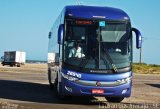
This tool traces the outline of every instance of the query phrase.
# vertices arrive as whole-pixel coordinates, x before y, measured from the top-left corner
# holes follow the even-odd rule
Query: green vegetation
[[[134,63],[133,66],[133,71],[134,73],[147,74],[160,74],[160,65],[152,64],[140,63],[142,64],[138,63]]]

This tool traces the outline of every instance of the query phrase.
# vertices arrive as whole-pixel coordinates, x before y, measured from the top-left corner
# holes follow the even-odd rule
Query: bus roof
[[[65,9],[65,16],[79,18],[87,18],[85,19],[99,18],[111,20],[130,20],[129,16],[122,10],[120,9],[109,7],[105,7],[91,6],[75,5],[76,6],[72,5],[74,6],[66,6]]]

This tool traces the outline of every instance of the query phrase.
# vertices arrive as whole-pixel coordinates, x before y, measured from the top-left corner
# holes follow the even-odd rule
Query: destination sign
[[[94,23],[92,21],[82,20],[84,21],[80,20],[76,20],[75,23],[79,25],[90,25]]]

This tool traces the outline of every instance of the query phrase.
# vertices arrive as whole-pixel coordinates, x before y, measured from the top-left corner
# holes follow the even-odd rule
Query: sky
[[[53,24],[63,7],[67,5],[76,5],[78,1],[83,3],[83,5],[87,5],[106,6],[112,7],[119,8],[125,11],[129,15],[131,20],[132,26],[138,28],[141,32],[143,37],[142,58],[142,62],[150,64],[160,64],[160,11],[160,0],[0,0],[0,56],[3,56],[3,51],[14,51],[16,50],[21,51],[25,51],[27,55],[27,59],[38,60],[47,60],[48,42],[48,33]],[[134,62],[139,62],[139,50],[136,49],[135,44],[135,39],[134,42]]]

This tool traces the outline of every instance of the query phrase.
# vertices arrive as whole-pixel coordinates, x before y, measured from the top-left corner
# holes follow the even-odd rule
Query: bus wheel
[[[20,64],[17,64],[17,67],[20,67]]]
[[[105,97],[108,102],[120,103],[124,98],[125,97]]]
[[[62,94],[62,86],[61,82],[58,82],[58,75],[57,78],[55,82],[55,87],[56,85],[55,90],[56,94],[59,99],[62,100],[66,100],[68,98]]]
[[[55,84],[56,80],[54,83],[52,76],[51,70],[48,70],[48,77],[50,89],[53,89],[54,88],[56,83]]]

